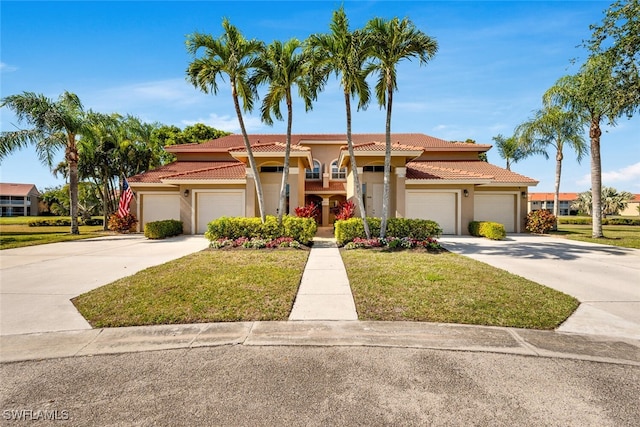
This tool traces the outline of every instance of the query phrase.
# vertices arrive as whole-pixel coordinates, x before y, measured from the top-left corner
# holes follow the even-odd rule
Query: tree
[[[87,127],[86,119],[82,104],[77,95],[65,91],[56,101],[39,94],[28,92],[3,98],[0,103],[0,107],[7,107],[14,111],[19,123],[26,122],[30,128],[4,132],[0,135],[0,160],[10,153],[29,145],[34,145],[37,153],[41,161],[51,167],[53,163],[53,158],[58,150],[64,148],[66,161],[69,169],[69,186],[70,198],[71,234],[79,234],[78,221],[78,155],[77,138],[84,133]]]
[[[225,18],[222,23],[223,29],[223,34],[215,40],[211,35],[196,32],[187,36],[186,46],[188,51],[194,58],[187,70],[187,79],[196,87],[205,93],[218,93],[218,79],[225,73],[228,77],[234,106],[243,138],[255,184],[261,220],[265,223],[266,217],[264,207],[264,199],[260,177],[245,126],[239,100],[242,99],[244,112],[251,112],[257,95],[255,87],[249,84],[249,71],[254,68],[256,56],[262,48],[263,44],[256,40],[248,40]],[[203,57],[195,57],[201,49],[205,52]]]
[[[257,59],[255,72],[252,78],[252,84],[256,86],[264,83],[268,84],[267,92],[262,101],[261,114],[262,120],[269,125],[273,125],[272,115],[279,120],[283,118],[280,109],[281,102],[285,102],[287,109],[287,127],[284,162],[277,217],[279,223],[281,223],[285,208],[286,192],[289,173],[293,108],[292,86],[296,86],[300,97],[304,102],[307,111],[311,109],[311,101],[316,98],[311,89],[309,76],[312,71],[311,63],[309,54],[301,51],[302,43],[294,38],[285,42],[275,41],[262,49]]]
[[[230,132],[222,131],[206,125],[202,123],[195,123],[195,124],[185,127],[182,133],[183,138],[186,143],[198,143],[215,139],[225,136],[230,135]]]
[[[529,154],[523,145],[521,144],[516,136],[506,138],[500,134],[492,138],[495,142],[499,155],[506,160],[506,169],[510,171],[511,164],[519,161],[527,157]]]
[[[438,46],[435,40],[416,28],[414,24],[407,18],[401,20],[396,17],[390,20],[375,18],[368,22],[365,29],[369,34],[372,49],[371,53],[375,61],[369,71],[377,71],[378,79],[375,88],[376,97],[381,108],[386,107],[385,144],[385,156],[384,169],[383,200],[380,237],[384,238],[386,234],[386,228],[390,206],[391,139],[391,123],[393,99],[393,94],[397,87],[397,66],[400,61],[407,59],[418,58],[420,65],[427,63],[437,52]]]
[[[611,57],[606,55],[591,56],[577,74],[562,77],[544,94],[543,98],[546,103],[552,102],[569,109],[579,115],[585,116],[589,123],[589,130],[591,161],[591,186],[593,190],[592,229],[592,238],[603,238],[602,225],[601,192],[602,185],[601,172],[600,138],[602,134],[601,123],[605,118],[610,125],[615,125],[617,119],[623,114],[631,114],[638,106],[627,104],[628,96],[621,88],[621,83],[614,78]]]
[[[557,229],[557,219],[559,215],[559,197],[564,145],[567,144],[575,151],[578,162],[588,153],[588,147],[582,134],[585,118],[572,111],[568,111],[558,106],[547,105],[535,113],[534,117],[518,126],[516,130],[517,139],[523,140],[529,151],[539,152],[548,159],[549,155],[547,149],[551,147],[555,149],[555,158],[556,162],[554,192],[554,206],[553,215],[557,218],[553,229]]]
[[[351,98],[358,98],[358,109],[364,109],[368,104],[370,96],[370,90],[366,81],[367,73],[365,64],[370,52],[369,39],[364,31],[349,31],[349,23],[342,6],[336,11],[334,11],[330,28],[331,32],[327,34],[315,34],[310,36],[307,42],[312,53],[319,79],[317,83],[320,87],[325,83],[329,75],[334,74],[340,77],[345,102],[347,135],[347,144],[349,153],[354,184],[355,196],[363,222],[366,237],[370,239],[370,232],[366,216],[354,150],[351,131],[352,122],[351,113]]]
[[[601,207],[601,214],[605,216],[608,215],[617,215],[620,211],[625,209],[630,201],[633,199],[633,195],[629,192],[625,191],[618,192],[615,188],[606,186],[601,189],[602,200]],[[579,194],[577,200],[572,205],[572,209],[576,209],[589,215],[592,215],[593,204],[592,191],[590,190]]]

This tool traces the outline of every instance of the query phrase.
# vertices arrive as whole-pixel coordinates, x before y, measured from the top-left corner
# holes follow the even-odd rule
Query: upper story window
[[[260,172],[265,173],[281,173],[284,171],[284,167],[282,166],[261,166],[260,171]]]
[[[338,168],[338,162],[339,161],[335,160],[331,163],[331,179],[336,180],[341,180],[346,179],[346,168]]]
[[[368,166],[364,166],[363,168],[363,172],[384,172],[384,165],[372,165]]]
[[[307,169],[305,170],[306,174],[306,180],[320,180],[321,178],[321,165],[319,161],[315,160],[313,162],[313,169]]]

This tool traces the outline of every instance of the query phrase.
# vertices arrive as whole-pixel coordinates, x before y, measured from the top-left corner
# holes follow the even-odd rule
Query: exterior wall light
[[[521,194],[522,198],[526,199],[527,197],[527,193],[524,191],[522,191]]]
[[[189,189],[185,189],[183,193],[184,197],[188,197],[189,195]]]
[[[464,197],[468,197],[469,195],[469,191],[466,189],[463,190]]]

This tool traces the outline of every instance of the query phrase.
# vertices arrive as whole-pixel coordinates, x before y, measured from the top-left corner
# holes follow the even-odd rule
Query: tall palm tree
[[[310,36],[307,42],[314,58],[316,70],[321,79],[319,85],[323,85],[330,74],[339,75],[344,96],[346,113],[347,141],[355,190],[356,201],[362,218],[365,234],[367,238],[371,236],[366,216],[352,139],[351,127],[352,123],[351,112],[351,98],[358,98],[358,109],[365,108],[368,104],[370,96],[370,89],[366,81],[367,73],[365,64],[370,54],[370,48],[369,39],[365,32],[359,30],[349,31],[349,23],[342,6],[336,11],[334,11],[330,28],[331,32],[327,34],[315,34]]]
[[[548,158],[547,148],[551,147],[555,149],[556,166],[555,171],[554,200],[554,208],[553,213],[557,220],[559,214],[559,197],[564,146],[567,144],[575,151],[578,163],[588,152],[588,147],[582,134],[586,119],[582,116],[554,105],[547,105],[542,109],[537,111],[534,117],[518,126],[516,133],[530,147]],[[553,229],[557,228],[557,222]]]
[[[68,164],[69,170],[69,180],[71,227],[70,234],[79,234],[77,217],[78,211],[78,154],[77,139],[86,129],[86,120],[82,104],[77,95],[65,91],[56,101],[42,95],[31,92],[25,92],[3,98],[0,103],[0,107],[7,107],[14,111],[19,122],[26,122],[30,128],[4,132],[0,136],[0,160],[10,153],[29,145],[34,145],[37,153],[41,161],[51,167],[56,153],[60,148],[65,150],[65,160]]]
[[[517,137],[513,136],[506,138],[500,134],[492,138],[494,140],[498,153],[506,162],[505,169],[510,170],[511,165],[528,156],[528,154],[525,150],[524,145],[520,143]]]
[[[589,125],[589,130],[591,161],[591,182],[593,207],[592,212],[592,238],[603,238],[602,225],[602,187],[600,141],[602,133],[601,128],[601,122],[606,119],[610,125],[614,125],[616,119],[625,112],[625,104],[624,99],[628,95],[623,91],[619,90],[619,83],[613,78],[614,68],[611,58],[605,55],[591,56],[576,74],[562,77],[542,96],[545,103],[553,102],[587,118]]]
[[[401,20],[396,17],[390,20],[375,18],[368,22],[365,28],[371,38],[372,54],[376,60],[371,69],[377,71],[379,75],[375,89],[377,99],[381,108],[386,106],[385,149],[383,200],[380,237],[384,238],[386,234],[386,228],[390,206],[391,139],[391,124],[393,93],[397,88],[397,64],[404,59],[418,58],[420,65],[427,63],[437,52],[438,46],[435,40],[416,28],[414,24],[407,18]]]
[[[310,76],[312,68],[309,54],[301,50],[303,44],[298,40],[293,38],[283,43],[279,41],[275,41],[261,50],[255,65],[255,72],[251,79],[251,84],[257,86],[264,83],[268,84],[268,90],[262,101],[261,112],[262,120],[269,125],[273,124],[272,115],[279,120],[283,120],[279,104],[284,101],[287,107],[287,128],[285,154],[277,217],[279,223],[281,223],[285,208],[286,192],[289,173],[292,123],[293,117],[293,106],[292,87],[297,85],[299,97],[304,101],[307,112],[311,107],[311,101],[316,98],[311,89]]]
[[[263,43],[259,41],[245,39],[238,29],[225,18],[222,23],[223,29],[223,34],[215,40],[211,35],[196,32],[187,36],[186,45],[187,50],[194,58],[186,71],[188,80],[196,87],[205,93],[218,93],[218,79],[225,73],[228,77],[234,106],[243,138],[255,184],[261,220],[265,223],[266,217],[264,207],[264,200],[260,176],[251,147],[244,122],[239,100],[243,102],[242,109],[246,112],[252,111],[257,94],[255,87],[249,84],[249,71],[255,67],[256,56],[261,50]],[[195,57],[202,48],[205,56]]]

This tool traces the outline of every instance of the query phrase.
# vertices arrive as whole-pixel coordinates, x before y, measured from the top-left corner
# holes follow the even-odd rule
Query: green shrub
[[[473,221],[469,223],[468,229],[471,235],[478,237],[485,237],[492,240],[503,240],[506,236],[506,232],[503,224],[498,223],[494,222],[484,221]]]
[[[136,225],[139,222],[133,214],[129,213],[125,217],[121,217],[116,214],[112,214],[109,219],[108,225],[109,230],[115,231],[121,233],[127,233],[133,230]]]
[[[169,237],[176,236],[183,233],[183,222],[181,221],[171,219],[169,220],[165,220],[150,222],[146,223],[144,227],[144,234],[146,238],[153,239],[163,239]]]
[[[602,225],[623,225],[640,226],[640,218],[626,217],[610,217],[608,218],[602,218]],[[576,216],[572,216],[566,217],[558,217],[558,224],[579,225],[592,225],[592,217]]]
[[[278,225],[276,216],[267,216],[264,225],[259,218],[255,217],[250,218],[242,217],[221,217],[209,223],[205,237],[211,241],[222,239],[236,240],[240,238],[254,239],[262,239],[268,241],[274,240],[283,237],[289,237],[304,245],[309,245],[315,235],[317,228],[317,224],[313,218],[296,217],[287,215],[283,217],[282,225]]]
[[[640,226],[640,218],[617,217],[614,217],[610,218],[604,218],[603,221],[603,225],[627,225]]]
[[[41,219],[28,222],[28,226],[33,227],[59,226],[71,226],[71,219],[53,219],[45,220]],[[79,225],[86,225],[90,226],[103,225],[104,222],[102,218],[91,218],[85,219],[79,218],[78,221]]]
[[[438,237],[443,231],[436,222],[430,220],[397,218],[390,218],[388,222],[386,235],[392,237],[400,239],[404,238],[408,238],[421,241],[431,238]],[[363,223],[361,218],[353,218],[346,220],[340,220],[335,222],[335,236],[338,245],[342,246],[352,241],[357,238],[362,239],[366,239]],[[380,218],[367,218],[372,238],[380,236]]]
[[[546,210],[538,210],[529,212],[527,216],[525,229],[533,233],[540,234],[544,234],[553,229],[556,223],[556,217],[550,212]]]
[[[558,220],[558,224],[563,224],[584,225],[590,225],[591,223],[591,218],[589,217],[575,216],[571,216],[569,217],[559,217]]]

